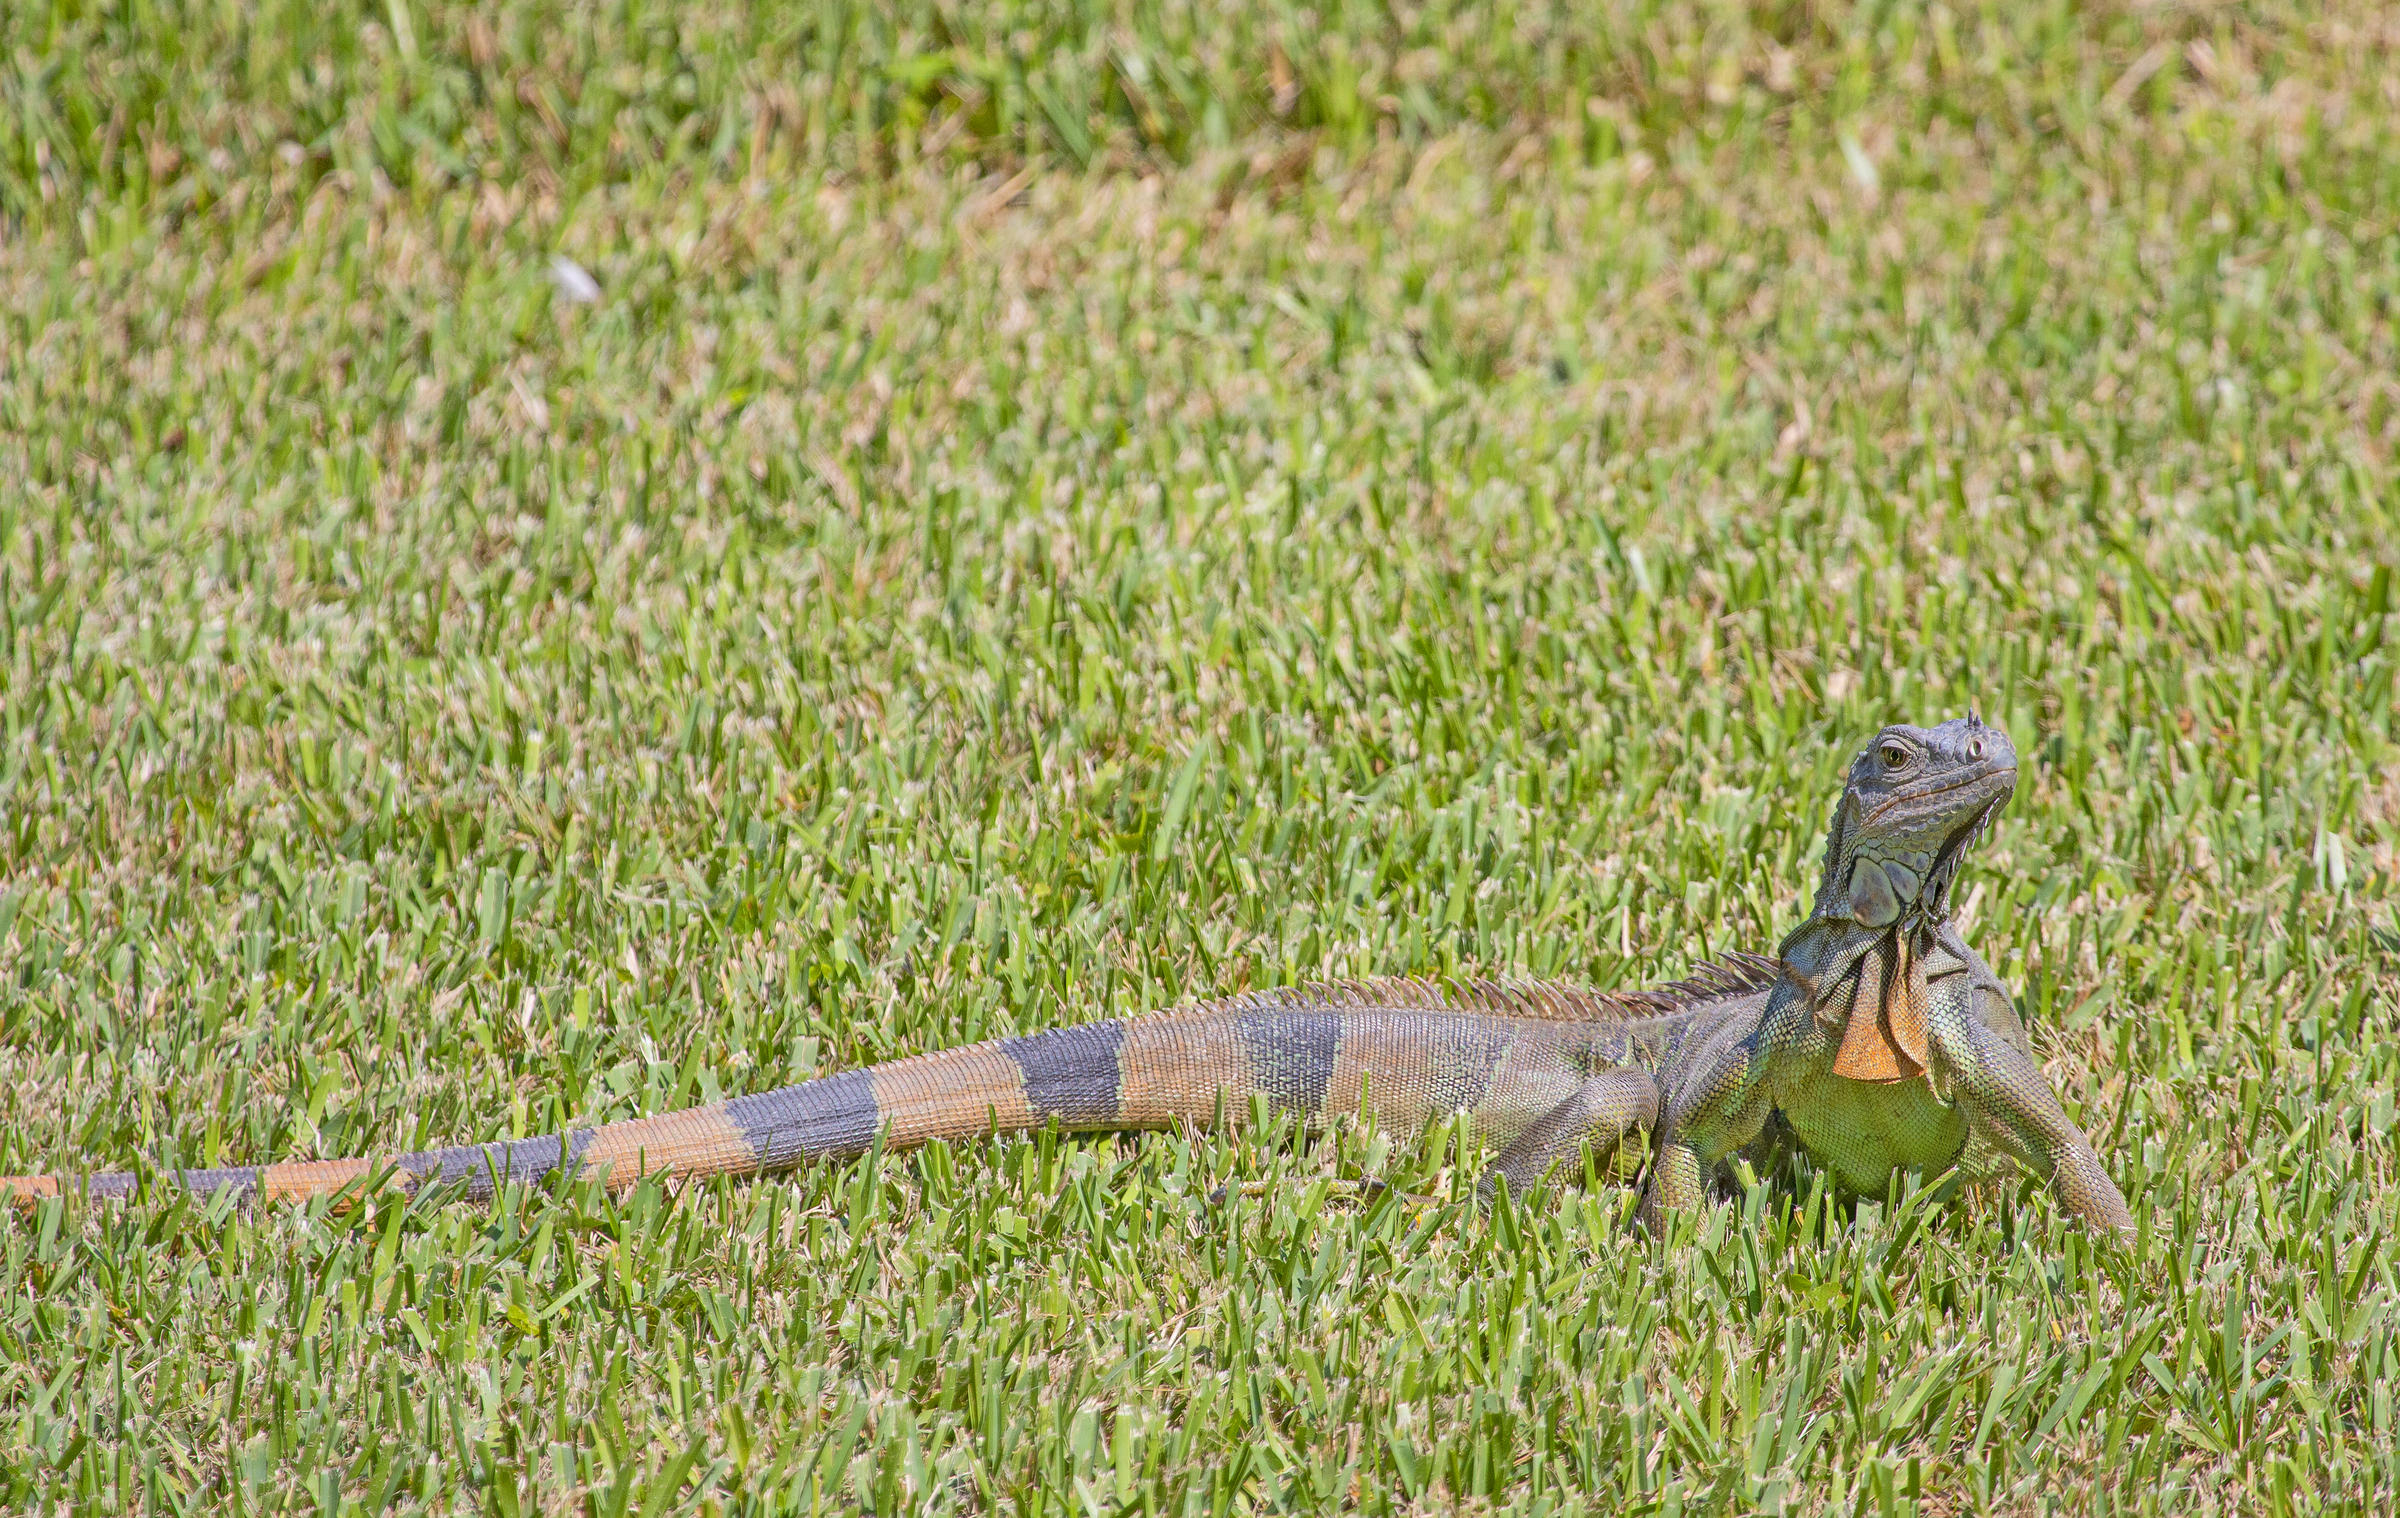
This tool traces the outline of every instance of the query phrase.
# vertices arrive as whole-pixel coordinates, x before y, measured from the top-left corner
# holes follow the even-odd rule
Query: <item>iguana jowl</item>
[[[1648,1135],[1645,1219],[1703,1202],[1719,1164],[1796,1143],[1849,1190],[1880,1195],[1898,1170],[1936,1171],[1982,1149],[2010,1154],[2050,1181],[2062,1206],[2096,1230],[2130,1232],[2128,1207],[2043,1079],[2005,990],[1947,920],[1959,858],[2014,792],[2017,757],[2006,734],[1971,717],[1928,728],[1891,726],[1856,758],[1833,819],[1814,911],[1771,959],[1745,954],[1658,990],[1609,995],[1545,984],[1370,981],[1268,991],[1131,1019],[1081,1025],[906,1058],[706,1106],[549,1136],[393,1156],[179,1172],[184,1188],[291,1199],[330,1194],[390,1168],[401,1185],[456,1181],[470,1198],[570,1167],[623,1187],[644,1174],[745,1175],[865,1153],[880,1135],[891,1148],[1057,1125],[1069,1131],[1167,1129],[1244,1115],[1254,1094],[1315,1121],[1364,1111],[1388,1130],[1465,1112],[1498,1151],[1492,1170],[1520,1192],[1588,1144],[1601,1159]],[[129,1195],[134,1176],[0,1178],[21,1199],[80,1189],[98,1197]]]

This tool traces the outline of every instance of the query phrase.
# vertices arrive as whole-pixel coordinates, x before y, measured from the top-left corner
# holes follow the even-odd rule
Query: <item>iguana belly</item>
[[[1845,1188],[1871,1196],[1883,1195],[1896,1171],[1911,1169],[1929,1173],[1953,1164],[1968,1136],[1964,1113],[1958,1106],[1936,1100],[1928,1081],[1866,1082],[1825,1074],[1808,1077],[1781,1096],[1784,1119],[1819,1165],[1831,1170]]]

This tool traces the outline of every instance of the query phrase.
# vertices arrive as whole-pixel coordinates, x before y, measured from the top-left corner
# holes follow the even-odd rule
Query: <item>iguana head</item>
[[[2006,732],[1971,715],[1929,728],[1901,725],[1887,727],[1855,759],[1829,835],[1814,917],[1820,921],[1847,919],[1867,928],[1882,928],[1910,919],[1939,919],[1947,915],[1949,891],[1962,854],[2012,796],[2017,774],[2017,755]]]

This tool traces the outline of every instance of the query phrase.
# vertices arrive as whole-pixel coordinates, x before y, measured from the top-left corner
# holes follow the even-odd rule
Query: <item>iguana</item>
[[[1880,1196],[1895,1174],[2009,1154],[2049,1181],[2062,1207],[2094,1230],[2124,1235],[2134,1227],[2126,1203],[2044,1080],[2006,991],[1948,920],[1959,860],[2013,794],[2018,760],[2007,734],[1970,716],[1933,727],[1890,726],[1857,756],[1833,816],[1813,911],[1771,958],[1741,954],[1658,989],[1610,995],[1546,983],[1365,981],[1271,990],[1134,1018],[1072,1026],[890,1061],[686,1110],[546,1136],[390,1156],[177,1172],[172,1178],[191,1192],[235,1191],[272,1201],[326,1196],[387,1171],[402,1186],[455,1182],[469,1199],[571,1168],[621,1188],[644,1175],[750,1175],[868,1151],[1057,1126],[1069,1132],[1174,1128],[1245,1116],[1254,1096],[1315,1122],[1363,1112],[1385,1128],[1412,1129],[1463,1112],[1497,1152],[1482,1181],[1487,1196],[1500,1176],[1519,1194],[1585,1147],[1611,1165],[1620,1146],[1647,1142],[1644,1221],[1704,1203],[1713,1179],[1738,1155],[1765,1165],[1795,1144],[1851,1192]],[[130,1195],[135,1176],[0,1179],[17,1197]]]

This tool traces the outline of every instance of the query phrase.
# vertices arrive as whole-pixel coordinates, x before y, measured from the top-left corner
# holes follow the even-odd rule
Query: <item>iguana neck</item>
[[[1823,1006],[1862,958],[1879,947],[1891,958],[1906,935],[1911,949],[1920,953],[1932,945],[1948,918],[1919,913],[1883,928],[1864,925],[1847,918],[1813,916],[1784,938],[1777,953],[1785,969],[1809,994],[1813,1005]],[[1841,992],[1845,1012],[1848,992]]]
[[[1895,852],[1892,838],[1877,831],[1853,779],[1834,809],[1823,851],[1820,880],[1809,916],[1779,946],[1778,957],[1826,1024],[1838,1027],[1849,1018],[1854,1000],[1880,1000],[1859,995],[1865,988],[1849,984],[1850,972],[1874,950],[1882,966],[1906,965],[1920,959],[1949,919],[1954,860],[1929,871],[1920,857],[1905,898],[1883,897],[1875,920],[1868,921],[1854,882],[1862,860],[1875,861]]]
[[[1806,993],[1814,1013],[1830,1028],[1844,1027],[1859,1005],[1873,1006],[1884,1016],[1888,998],[1902,989],[1891,972],[1920,962],[1950,919],[1950,890],[1956,869],[1953,858],[1928,871],[1924,857],[1916,858],[1908,893],[1899,900],[1884,896],[1875,912],[1868,912],[1855,885],[1862,862],[1882,860],[1902,851],[1896,839],[1876,829],[1872,808],[1860,798],[1855,777],[1834,809],[1824,847],[1820,880],[1808,918],[1784,940],[1777,953],[1787,972]],[[1852,971],[1871,956],[1877,969],[1877,985],[1852,981]]]

